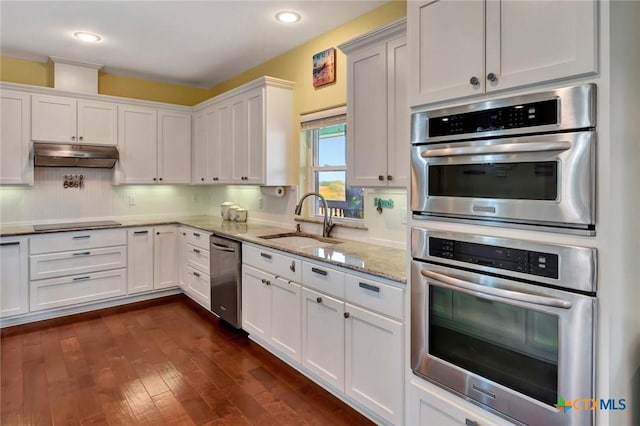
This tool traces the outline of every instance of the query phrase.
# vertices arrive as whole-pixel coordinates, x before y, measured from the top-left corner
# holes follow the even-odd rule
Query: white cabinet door
[[[158,182],[167,184],[172,183],[191,183],[191,114],[172,111],[165,111],[159,110],[157,118],[158,124],[158,132],[157,136],[158,150]]]
[[[160,289],[177,286],[178,284],[178,250],[177,227],[172,225],[168,226],[154,227],[154,289]]]
[[[410,134],[410,115],[408,101],[408,84],[409,50],[405,36],[391,40],[387,44],[387,80],[388,120],[387,129],[388,133],[387,144],[387,186],[392,187],[402,187],[407,188],[409,184]]]
[[[471,425],[486,426],[512,426],[512,423],[498,417],[448,392],[428,383],[417,383],[417,379],[413,379],[409,386],[407,421],[406,424],[420,426],[467,426]]]
[[[201,111],[192,115],[192,129],[191,172],[191,184],[206,184],[210,183],[207,178],[207,159],[208,153],[207,147],[206,132],[205,111]]]
[[[488,0],[486,4],[486,74],[495,73],[496,81],[487,81],[487,92],[573,76],[585,75],[595,73],[597,69],[597,2],[586,0],[558,1],[504,1]]]
[[[208,143],[211,149],[208,159],[209,172],[214,183],[231,183],[233,170],[233,151],[232,108],[230,102],[226,102],[216,107],[216,112],[207,123]]]
[[[182,291],[187,291],[187,281],[188,277],[187,260],[188,241],[187,234],[187,228],[179,227],[177,236],[178,242],[178,285],[184,290]]]
[[[344,363],[345,333],[344,302],[303,287],[302,292],[302,364],[326,383],[339,391],[344,392]]]
[[[410,49],[410,105],[418,105],[484,93],[485,5],[484,0],[473,0],[453,1],[439,0],[437,1],[411,1],[407,3],[408,38]],[[473,77],[478,80],[478,84],[470,84]]]
[[[44,142],[77,143],[77,129],[76,122],[77,118],[76,107],[76,99],[54,96],[32,95],[32,137],[33,141]]]
[[[28,240],[25,238],[8,238],[0,238],[0,317],[4,317],[26,313],[29,309],[29,301],[28,297],[29,291],[28,262]]]
[[[128,254],[127,283],[128,293],[131,294],[153,290],[154,286],[154,245],[153,228],[133,228],[128,230]]]
[[[152,184],[157,182],[157,113],[156,109],[130,106],[119,106],[119,132],[120,150],[119,171],[121,175],[120,183],[133,184]]]
[[[387,78],[387,52],[385,44],[381,44],[348,56],[349,74],[348,78],[349,120],[348,133],[347,162],[349,166],[347,171],[349,184],[357,186],[378,186],[385,183],[387,172]]]
[[[242,297],[242,328],[250,334],[260,338],[264,341],[268,341],[271,334],[271,285],[269,284],[272,279],[270,275],[249,266],[243,264]]]
[[[297,362],[301,362],[301,286],[293,282],[285,280],[281,278],[271,279],[271,300],[272,306],[271,343],[284,354]]]
[[[33,184],[33,166],[30,154],[31,138],[30,134],[31,124],[31,98],[30,94],[1,90],[0,96],[0,184]]]
[[[245,183],[248,173],[248,158],[249,154],[247,126],[246,119],[246,104],[244,96],[238,95],[231,100],[229,105],[230,121],[230,133],[228,141],[232,149],[232,159],[231,164],[232,168],[231,183]]]
[[[251,91],[245,95],[246,115],[247,139],[246,145],[247,147],[247,169],[245,175],[245,183],[254,184],[259,184],[264,183],[264,161],[265,139],[264,131],[265,127],[264,98],[264,90],[262,88]]]
[[[117,133],[118,129],[117,122],[117,105],[112,103],[94,101],[80,100],[77,103],[77,139],[79,143],[94,145],[117,145]]]
[[[402,332],[403,328],[401,323],[362,309],[347,303],[345,309],[346,320],[345,379],[345,388],[346,394],[388,421],[393,424],[402,424],[403,412],[403,370],[402,366],[403,342]]]

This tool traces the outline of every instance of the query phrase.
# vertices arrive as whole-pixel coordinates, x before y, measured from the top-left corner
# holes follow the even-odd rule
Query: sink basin
[[[343,241],[333,238],[327,238],[311,234],[299,232],[292,232],[288,233],[282,233],[259,236],[259,238],[270,240],[294,248],[300,248],[323,247],[341,243]]]

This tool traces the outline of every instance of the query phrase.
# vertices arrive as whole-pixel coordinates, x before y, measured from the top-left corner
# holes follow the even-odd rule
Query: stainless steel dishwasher
[[[241,242],[217,236],[212,234],[210,241],[211,310],[223,320],[237,328],[241,328],[241,265],[242,261],[241,256]]]

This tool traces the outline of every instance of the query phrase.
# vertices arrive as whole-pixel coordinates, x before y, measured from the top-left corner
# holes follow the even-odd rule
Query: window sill
[[[336,218],[331,218],[336,227],[341,228],[353,229],[367,231],[369,227],[367,227],[362,223],[347,221],[343,221]],[[303,223],[324,224],[322,219],[313,218],[295,217],[294,221]]]

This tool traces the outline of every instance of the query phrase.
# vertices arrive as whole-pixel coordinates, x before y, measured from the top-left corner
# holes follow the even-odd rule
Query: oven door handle
[[[494,287],[490,287],[462,280],[428,270],[422,268],[421,275],[434,281],[429,284],[436,286],[464,292],[471,295],[488,298],[492,300],[514,300],[526,303],[565,309],[571,308],[571,302],[563,299],[534,293],[527,293]]]
[[[494,145],[486,145],[462,147],[443,148],[439,149],[425,150],[420,153],[422,158],[443,157],[471,155],[483,155],[534,152],[564,151],[571,148],[571,143],[567,141],[550,141],[548,142],[533,142],[509,143]]]

